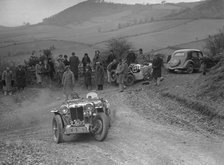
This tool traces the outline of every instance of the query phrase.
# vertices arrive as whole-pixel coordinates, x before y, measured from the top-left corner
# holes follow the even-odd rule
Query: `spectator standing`
[[[12,85],[13,77],[12,72],[9,67],[6,67],[6,70],[4,70],[2,76],[2,80],[4,95],[8,95],[6,94],[12,95]]]
[[[136,61],[138,64],[143,64],[151,61],[150,60],[149,56],[146,56],[144,53],[143,55],[143,51],[141,47],[139,50],[139,53],[137,54]]]
[[[86,67],[85,76],[85,84],[87,89],[90,90],[92,89],[92,70],[90,66],[90,63],[87,63]]]
[[[95,55],[93,59],[93,69],[96,69],[96,63],[99,62],[100,62],[100,52],[101,51],[97,50],[95,51]]]
[[[64,60],[63,61],[65,66],[69,66],[70,64],[68,58],[68,56],[66,55],[64,55]]]
[[[82,57],[83,70],[85,74],[87,64],[90,64],[91,62],[91,61],[87,53],[85,53],[83,59]]]
[[[64,93],[66,97],[66,101],[67,99],[68,101],[69,95],[70,97],[73,91],[74,85],[75,84],[74,75],[72,71],[70,70],[69,66],[66,66],[65,69],[65,73],[64,71],[62,79],[63,89]]]
[[[35,71],[37,82],[37,84],[42,85],[42,69],[43,65],[42,67],[42,61],[39,61],[39,63],[37,63],[35,67]]]
[[[49,74],[51,81],[54,80],[55,70],[54,62],[53,62],[51,58],[49,58],[48,62],[50,69],[49,70]]]
[[[111,83],[111,71],[115,68],[116,69],[117,64],[117,60],[115,59],[114,58],[112,62],[110,62],[110,63],[107,67],[107,73],[108,83]]]
[[[16,82],[18,90],[19,91],[25,90],[24,89],[26,85],[26,73],[22,66],[23,65],[19,65],[16,71]]]
[[[101,63],[100,62],[96,62],[96,67],[95,76],[96,84],[98,88],[98,90],[103,90],[104,78],[104,69]]]
[[[57,74],[56,72],[58,83],[58,85],[61,86],[62,84],[62,80],[63,74],[65,70],[65,66],[62,60],[63,59],[58,59],[57,62],[58,60],[56,70]]]
[[[125,72],[125,60],[124,59],[122,60],[120,59],[117,67],[116,72],[118,76],[117,78],[117,82],[119,85],[119,91],[122,92],[123,92],[124,88],[124,84]]]
[[[115,57],[113,50],[110,50],[110,53],[107,59],[107,65],[109,65],[115,58],[116,60],[116,55]]]
[[[129,50],[127,57],[127,62],[128,66],[133,63],[135,63],[136,59],[136,56],[133,50]]]
[[[48,61],[49,60],[44,60],[44,64],[42,68],[43,80],[43,81],[45,84],[46,86],[49,82],[50,76],[50,69],[51,69],[49,64]]]
[[[78,74],[79,68],[78,70],[79,64],[80,62],[78,57],[76,56],[74,52],[73,52],[71,57],[70,58],[69,63],[70,61],[70,66],[72,72],[73,72],[76,82],[78,79]]]
[[[153,72],[152,75],[155,81],[156,81],[155,85],[159,86],[160,85],[160,81],[162,81],[161,75],[162,69],[163,61],[159,54],[158,54],[154,56],[152,63]]]

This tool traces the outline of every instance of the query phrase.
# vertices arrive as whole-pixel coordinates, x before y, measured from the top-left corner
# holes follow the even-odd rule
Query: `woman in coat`
[[[11,95],[12,93],[12,85],[13,77],[12,72],[9,67],[6,67],[6,70],[3,72],[2,77],[3,87],[4,95],[8,95],[7,94]]]
[[[96,84],[98,88],[98,90],[103,90],[104,78],[104,69],[100,62],[96,62],[96,71],[95,72],[96,76],[95,74]]]
[[[68,100],[69,96],[72,94],[75,82],[74,74],[73,73],[70,69],[69,66],[66,66],[65,69],[65,71],[62,78],[63,90],[66,97],[66,100]]]

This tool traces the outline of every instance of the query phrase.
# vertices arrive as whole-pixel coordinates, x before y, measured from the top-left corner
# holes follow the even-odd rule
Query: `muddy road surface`
[[[119,93],[116,88],[112,88],[99,93],[100,97],[103,97],[109,101],[111,105],[112,115],[112,126],[109,131],[107,139],[103,142],[97,142],[91,136],[86,134],[82,135],[65,137],[65,142],[61,144],[54,144],[51,127],[52,117],[49,110],[61,103],[60,96],[60,92],[50,91],[41,91],[37,100],[13,106],[9,98],[1,98],[1,102],[0,141],[0,164],[56,164],[99,165],[159,165],[224,165],[224,148],[222,139],[217,137],[206,136],[202,134],[187,130],[171,125],[166,125],[148,120],[146,114],[142,115],[136,111],[137,106],[130,106],[127,100],[128,92]],[[150,103],[153,109],[162,107]],[[3,110],[4,106],[11,107],[7,110]],[[151,111],[149,106],[148,111]]]

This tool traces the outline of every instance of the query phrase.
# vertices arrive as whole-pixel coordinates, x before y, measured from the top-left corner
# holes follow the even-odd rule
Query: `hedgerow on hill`
[[[212,58],[214,58],[219,61],[218,62],[215,66],[211,68],[210,72],[205,76],[207,77],[201,77],[202,80],[199,87],[199,96],[208,96],[213,99],[223,99],[224,97],[224,27],[223,29],[219,31],[219,33],[213,36],[209,36],[207,40],[206,48],[207,48],[209,52],[209,56]]]

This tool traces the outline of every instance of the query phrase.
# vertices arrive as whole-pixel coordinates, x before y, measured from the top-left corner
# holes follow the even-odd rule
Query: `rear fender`
[[[192,64],[194,67],[194,62],[192,60],[188,60],[184,63],[183,68],[187,68],[185,67],[189,64]]]

